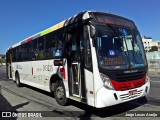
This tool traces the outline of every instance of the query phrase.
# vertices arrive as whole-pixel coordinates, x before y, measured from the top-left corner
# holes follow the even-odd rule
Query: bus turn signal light
[[[60,72],[62,77],[63,77],[64,81],[66,78],[66,73],[65,68],[60,68],[59,71]]]

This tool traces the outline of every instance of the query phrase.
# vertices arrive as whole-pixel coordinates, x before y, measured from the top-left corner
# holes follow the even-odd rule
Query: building
[[[160,51],[160,41],[153,41],[151,37],[142,36],[142,39],[145,50],[147,53],[151,48],[153,46],[157,46],[158,47],[158,51]]]
[[[158,48],[158,42],[156,41],[152,41],[152,46],[157,46]]]
[[[159,50],[160,52],[160,41],[157,41],[158,52]]]
[[[0,54],[0,59],[4,60],[5,58],[6,60],[6,56],[2,54]]]
[[[142,41],[146,52],[148,52],[151,48],[152,44],[152,40],[153,41],[151,37],[142,36]]]

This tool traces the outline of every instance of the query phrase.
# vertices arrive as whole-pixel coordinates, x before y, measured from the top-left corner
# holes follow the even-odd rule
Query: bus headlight
[[[111,90],[114,90],[113,86],[108,76],[104,75],[105,74],[100,74],[102,80],[104,84],[104,87]]]

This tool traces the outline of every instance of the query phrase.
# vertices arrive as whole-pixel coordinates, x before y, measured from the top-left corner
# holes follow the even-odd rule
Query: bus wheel
[[[17,87],[21,87],[20,78],[18,73],[16,73],[15,78],[15,80]]]
[[[68,99],[66,98],[66,94],[64,85],[62,81],[60,80],[61,81],[56,81],[56,83],[54,85],[54,96],[58,104],[62,105],[63,106],[67,105],[68,103]]]

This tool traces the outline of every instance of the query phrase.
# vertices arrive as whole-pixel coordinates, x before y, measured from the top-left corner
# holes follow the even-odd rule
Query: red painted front
[[[120,91],[132,89],[139,87],[140,87],[145,84],[146,76],[143,77],[143,78],[135,80],[123,82],[118,82],[114,80],[111,80],[112,84],[113,85],[115,90],[118,91]]]

